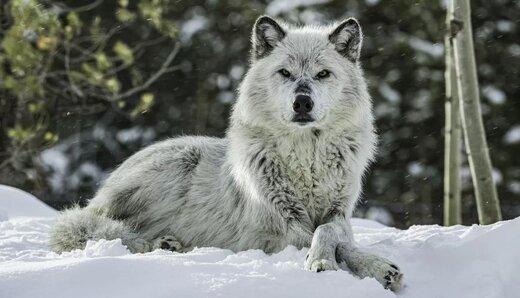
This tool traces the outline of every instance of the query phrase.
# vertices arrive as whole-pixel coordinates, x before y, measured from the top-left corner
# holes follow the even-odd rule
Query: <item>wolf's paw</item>
[[[381,259],[374,261],[371,268],[372,274],[371,275],[387,289],[389,289],[395,292],[400,290],[402,287],[403,279],[403,275],[400,270],[399,267],[392,263],[387,260],[381,258]]]
[[[338,270],[339,268],[338,264],[337,264],[334,252],[335,247],[324,242],[315,241],[311,246],[307,254],[304,264],[305,269],[311,271],[315,272],[319,272],[327,270]]]
[[[323,259],[319,259],[317,260],[313,260],[309,262],[305,261],[305,268],[308,270],[315,272],[321,272],[327,270],[338,270],[339,268],[336,262],[334,261]]]
[[[141,238],[135,238],[128,241],[124,241],[123,244],[127,246],[129,250],[133,253],[145,253],[151,251],[151,243]]]
[[[160,249],[174,251],[178,252],[181,251],[182,247],[181,243],[173,236],[169,235],[165,236],[163,236],[159,238],[157,238],[154,242],[153,248],[156,249]]]
[[[382,257],[361,251],[358,249],[354,248],[349,244],[340,244],[337,253],[338,262],[342,267],[346,264],[346,269],[350,270],[355,275],[361,278],[369,277],[374,278],[385,287],[383,288],[397,292],[402,288],[403,282],[403,275],[398,267],[392,262]]]

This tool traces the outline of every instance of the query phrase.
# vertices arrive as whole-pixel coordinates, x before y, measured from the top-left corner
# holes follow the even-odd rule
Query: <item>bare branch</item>
[[[55,3],[55,1],[44,1],[56,7],[59,7],[61,13],[75,12],[85,12],[94,9],[98,6],[104,2],[104,0],[97,0],[87,5],[76,7],[70,7],[62,3]]]
[[[129,26],[127,25],[118,25],[107,32],[100,41],[93,42],[92,39],[84,40],[93,43],[90,47],[86,48],[79,45],[78,42],[74,43],[70,43],[71,48],[81,53],[79,57],[74,58],[70,58],[70,63],[74,64],[86,61],[92,59],[92,55],[97,51],[105,48],[108,42],[115,34]]]
[[[175,57],[180,49],[180,44],[176,42],[176,44],[158,71],[148,78],[143,84],[130,89],[125,92],[115,96],[111,97],[113,101],[128,97],[133,95],[146,89],[151,85],[165,73],[169,71],[172,71],[169,67]]]

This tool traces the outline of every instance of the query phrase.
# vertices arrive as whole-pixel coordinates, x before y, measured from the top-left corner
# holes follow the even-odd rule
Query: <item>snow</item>
[[[401,96],[398,91],[394,89],[389,85],[384,82],[379,85],[378,91],[390,102],[396,104],[394,103],[399,103],[401,99]]]
[[[504,32],[504,33],[513,31],[515,28],[515,23],[511,21],[506,19],[501,19],[503,20],[498,20],[496,23],[497,29],[502,32]]]
[[[59,255],[49,251],[47,244],[49,230],[54,220],[54,212],[30,195],[7,187],[0,187],[0,208],[7,211],[7,218],[0,222],[0,297],[219,297],[324,297],[331,296],[366,297],[396,297],[394,293],[383,289],[374,279],[366,278],[361,280],[344,271],[334,271],[315,273],[304,271],[303,264],[307,249],[299,250],[290,246],[278,254],[268,255],[258,250],[235,253],[228,250],[213,248],[198,248],[188,253],[179,253],[159,251],[143,254],[130,254],[119,239],[94,241],[89,242],[84,250],[77,250]],[[405,275],[405,289],[396,295],[404,297],[515,297],[520,291],[520,275],[516,274],[520,256],[520,218],[485,226],[464,226],[442,227],[434,225],[424,226],[413,226],[406,230],[387,227],[369,220],[354,219],[355,238],[360,245],[369,251],[385,256],[400,265]]]
[[[125,144],[129,144],[138,142],[147,143],[151,143],[155,139],[156,135],[153,129],[149,127],[145,128],[139,126],[135,126],[130,128],[121,130],[116,134],[116,138],[120,143]]]
[[[506,100],[506,96],[504,92],[496,87],[491,85],[486,85],[488,86],[483,87],[482,92],[485,97],[492,103],[498,105],[503,104]]]
[[[65,178],[68,174],[70,162],[66,155],[64,151],[65,150],[64,146],[58,146],[47,149],[42,152],[40,156],[41,162],[50,170],[49,173],[48,180],[53,190],[63,189],[65,182]]]
[[[10,219],[20,217],[52,217],[56,214],[55,210],[45,204],[32,195],[16,188],[4,185],[0,185],[0,222]]]
[[[520,56],[520,45],[516,44],[513,44],[508,47],[508,49],[509,53],[513,56]]]
[[[515,125],[505,134],[504,139],[505,143],[508,144],[515,144],[520,142],[520,125]]]
[[[233,102],[235,98],[235,94],[233,92],[229,91],[222,91],[221,93],[220,91],[216,99],[222,103],[228,104]]]
[[[77,169],[77,170],[72,173],[68,182],[73,188],[79,188],[85,179],[92,180],[102,179],[105,175],[104,171],[96,164],[88,161],[81,164]]]
[[[408,36],[408,42],[410,46],[411,47],[416,50],[430,55],[437,58],[442,57],[444,53],[444,47],[442,44],[438,43],[433,43],[427,40],[423,39],[413,36]]]
[[[241,79],[243,74],[245,73],[245,69],[243,66],[239,65],[235,65],[233,66],[232,66],[229,73],[232,78],[237,81]]]
[[[512,193],[516,194],[520,194],[520,181],[511,181],[513,182],[509,183],[508,188]]]
[[[192,36],[198,32],[204,29],[205,29],[208,24],[208,19],[203,16],[199,15],[197,15],[192,18],[184,22],[181,27],[181,40],[185,42],[191,39]]]
[[[71,252],[67,252],[62,255],[72,257],[84,257],[88,258],[97,257],[111,257],[122,256],[130,254],[129,250],[122,244],[121,239],[109,240],[103,240],[96,241],[87,241],[85,249],[81,250],[76,250]]]
[[[417,177],[421,175],[425,170],[425,169],[424,165],[419,162],[415,161],[412,162],[407,165],[407,170],[412,176],[416,176]]]
[[[373,5],[377,5],[380,1],[381,0],[366,0],[365,2],[370,5],[373,6]]]
[[[365,217],[370,220],[372,220],[368,222],[374,221],[378,223],[381,223],[387,226],[390,226],[394,224],[394,220],[391,213],[386,208],[382,207],[373,206],[369,208],[365,214]]]

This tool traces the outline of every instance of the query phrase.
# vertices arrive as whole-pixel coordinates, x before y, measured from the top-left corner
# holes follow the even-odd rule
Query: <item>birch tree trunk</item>
[[[452,44],[453,40],[450,33],[450,20],[453,19],[453,6],[448,4],[446,23],[445,48],[445,91],[446,95],[445,110],[445,145],[444,168],[444,225],[447,226],[461,224],[461,216],[460,203],[461,205],[460,176],[461,136],[461,127],[460,112],[456,77],[454,61],[454,56]]]
[[[469,0],[454,0],[450,3],[454,12],[454,18],[450,22],[450,29],[453,40],[453,46],[460,108],[466,148],[471,171],[476,200],[480,224],[490,224],[502,219],[497,193],[492,176],[492,169],[482,120],[475,60],[471,24]]]

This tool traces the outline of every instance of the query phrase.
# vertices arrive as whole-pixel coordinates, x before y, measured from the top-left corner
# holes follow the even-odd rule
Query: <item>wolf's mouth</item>
[[[314,120],[310,115],[306,113],[307,114],[297,114],[293,116],[292,121],[293,122],[295,122],[301,125],[303,125],[310,122],[314,122]]]

